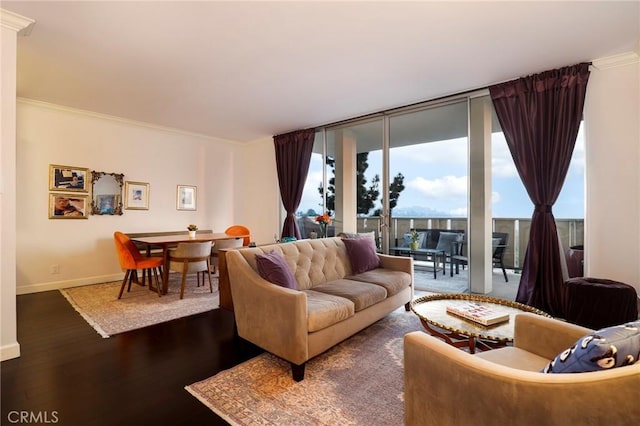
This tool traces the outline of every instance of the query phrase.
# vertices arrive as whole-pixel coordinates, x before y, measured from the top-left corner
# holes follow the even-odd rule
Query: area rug
[[[203,381],[190,385],[184,388],[231,425],[402,425],[404,420],[403,395],[403,338],[406,333],[423,329],[416,315],[401,308],[349,339],[309,361],[306,366],[305,379],[300,382],[293,382],[289,363],[267,353],[261,355]]]
[[[106,338],[116,334],[187,316],[212,310],[219,307],[219,298],[217,282],[217,278],[212,277],[214,293],[211,293],[207,280],[205,286],[196,287],[196,274],[190,274],[186,283],[184,298],[179,300],[181,274],[171,273],[169,277],[168,293],[160,297],[146,287],[132,284],[130,293],[125,290],[121,299],[116,299],[122,282],[112,282],[65,289],[59,290],[75,309],[102,337]]]

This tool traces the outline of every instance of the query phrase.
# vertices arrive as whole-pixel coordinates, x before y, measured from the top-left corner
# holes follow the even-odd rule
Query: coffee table
[[[483,350],[504,346],[508,343],[513,341],[514,335],[514,323],[515,315],[525,312],[530,312],[549,317],[547,313],[527,305],[507,300],[479,295],[457,294],[435,294],[414,299],[411,303],[411,309],[420,319],[427,332],[442,339],[451,345],[460,348],[468,347],[470,353],[475,353],[476,348]],[[474,322],[446,312],[446,306],[473,301],[480,305],[485,305],[497,311],[509,313],[509,320],[492,326],[483,326]]]

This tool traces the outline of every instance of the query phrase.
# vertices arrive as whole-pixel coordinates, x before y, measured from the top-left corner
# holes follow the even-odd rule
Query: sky
[[[457,139],[393,148],[390,155],[390,172],[392,177],[399,173],[404,175],[405,190],[401,193],[395,211],[423,208],[434,210],[448,215],[464,217],[467,211],[467,138]],[[505,218],[532,218],[533,206],[519,177],[502,133],[494,133],[492,137],[492,217]],[[584,142],[582,126],[577,139],[571,164],[561,193],[553,209],[555,218],[584,218]],[[322,179],[322,162],[319,154],[314,154],[299,211],[315,210],[320,213],[321,198],[317,189]],[[370,179],[376,173],[381,174],[382,166],[382,155],[380,150],[369,153],[369,167],[365,175]]]

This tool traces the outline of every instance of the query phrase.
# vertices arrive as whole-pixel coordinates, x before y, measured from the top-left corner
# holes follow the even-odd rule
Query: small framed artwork
[[[134,210],[149,210],[149,183],[126,181],[125,184],[125,209]]]
[[[90,179],[88,176],[89,169],[71,166],[67,166],[51,164],[49,166],[49,189],[55,191],[63,191],[88,192],[88,187]]]
[[[177,210],[196,210],[196,186],[178,185],[177,188]]]
[[[88,211],[87,211],[89,200],[88,194],[64,193],[49,193],[49,219],[87,219],[88,215]]]

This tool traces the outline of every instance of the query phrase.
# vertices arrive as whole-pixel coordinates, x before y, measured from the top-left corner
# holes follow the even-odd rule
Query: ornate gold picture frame
[[[89,169],[73,166],[69,166],[50,164],[49,167],[49,190],[54,191],[63,191],[67,192],[71,191],[76,192],[88,192],[89,185],[91,178],[89,175]]]

